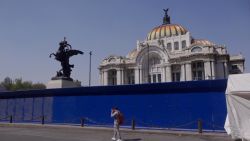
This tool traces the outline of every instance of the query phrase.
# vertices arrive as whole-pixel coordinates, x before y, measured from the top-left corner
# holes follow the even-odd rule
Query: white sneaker
[[[114,137],[112,137],[112,140],[115,141],[117,139]]]
[[[116,140],[119,141],[123,141],[120,139]]]

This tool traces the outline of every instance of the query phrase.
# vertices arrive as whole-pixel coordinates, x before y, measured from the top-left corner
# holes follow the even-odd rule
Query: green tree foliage
[[[44,89],[47,87],[42,83],[34,83],[33,85],[32,81],[23,81],[22,78],[18,78],[13,81],[10,77],[6,77],[0,84],[2,86],[7,90],[11,91],[24,90],[40,89]]]
[[[46,89],[46,86],[42,83],[36,83],[32,85],[32,89]]]
[[[7,90],[10,90],[13,84],[12,79],[10,77],[6,77],[3,81],[2,83],[1,81],[1,85]]]

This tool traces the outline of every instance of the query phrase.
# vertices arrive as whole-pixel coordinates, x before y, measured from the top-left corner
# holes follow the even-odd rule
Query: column
[[[139,69],[139,83],[140,85],[143,81],[142,80],[142,70],[140,66]]]
[[[140,80],[139,74],[140,76],[139,72],[139,68],[137,66],[134,70],[135,76],[134,74],[135,80],[135,84],[139,84],[139,80],[140,82],[139,78]]]
[[[108,71],[103,71],[103,85],[108,85]]]
[[[103,71],[100,71],[99,76],[100,77],[99,81],[100,85],[103,85]]]
[[[121,72],[121,84],[124,84],[125,80],[124,82],[124,69],[122,67]]]
[[[211,68],[212,72],[212,79],[216,79],[216,72],[215,65],[215,61],[213,61],[211,62],[212,70]]]
[[[186,81],[186,79],[184,78],[186,78],[185,65],[186,64],[181,64],[181,76],[180,81]]]
[[[212,74],[211,70],[213,70],[211,68],[210,61],[208,61],[204,62],[205,79],[207,80],[208,79],[212,79],[211,72]]]
[[[164,82],[166,81],[166,72],[165,74],[166,70],[165,66],[164,65],[161,69],[161,81]]]
[[[117,85],[121,85],[121,69],[117,69],[116,71],[117,71],[116,77],[117,79]]]
[[[186,81],[192,81],[192,75],[191,62],[187,63],[186,64]]]
[[[165,67],[166,71],[166,82],[171,82],[172,81],[172,77],[171,79],[172,75],[171,72],[172,74],[171,69],[171,65],[169,65]]]

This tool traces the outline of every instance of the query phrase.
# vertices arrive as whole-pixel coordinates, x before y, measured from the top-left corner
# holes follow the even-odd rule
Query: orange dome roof
[[[148,33],[147,40],[152,40],[159,39],[165,37],[169,37],[173,36],[182,35],[186,34],[188,32],[185,28],[180,25],[174,24],[164,24],[155,28],[150,32]]]
[[[205,46],[211,46],[216,45],[214,43],[208,40],[204,39],[193,39],[191,45],[192,46],[198,45]]]

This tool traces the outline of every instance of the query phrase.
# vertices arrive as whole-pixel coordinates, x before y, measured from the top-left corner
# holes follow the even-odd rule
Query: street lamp
[[[89,62],[89,86],[91,86],[91,61],[92,51],[89,52],[90,57]]]

